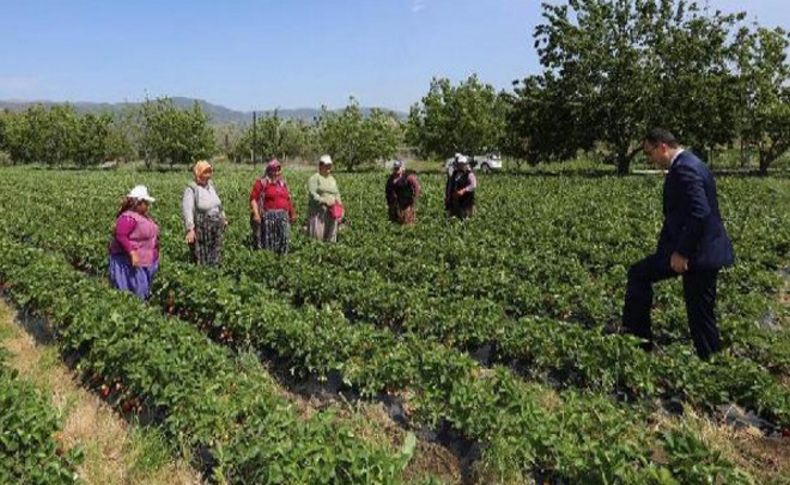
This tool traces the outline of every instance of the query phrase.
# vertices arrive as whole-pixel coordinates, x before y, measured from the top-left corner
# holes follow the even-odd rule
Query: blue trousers
[[[644,348],[648,350],[653,348],[653,337],[650,312],[653,300],[653,283],[678,276],[670,267],[670,255],[653,254],[636,263],[629,268],[623,315],[623,325],[628,332],[645,340]],[[682,274],[684,297],[689,328],[696,351],[700,358],[707,359],[721,348],[720,336],[715,317],[716,285],[718,270],[692,270]]]

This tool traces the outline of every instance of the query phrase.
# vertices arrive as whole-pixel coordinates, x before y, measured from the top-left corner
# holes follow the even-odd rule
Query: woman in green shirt
[[[319,241],[336,242],[338,224],[340,219],[333,217],[330,207],[341,203],[340,195],[335,178],[331,175],[332,165],[332,158],[328,155],[322,155],[319,160],[318,172],[308,179],[308,191],[309,195],[308,206],[308,223],[307,227],[309,236]]]

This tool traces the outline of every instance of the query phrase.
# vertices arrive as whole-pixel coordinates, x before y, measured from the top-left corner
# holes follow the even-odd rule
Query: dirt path
[[[72,373],[61,361],[56,348],[52,345],[40,344],[20,325],[21,317],[4,300],[0,299],[0,344],[12,353],[8,363],[44,392],[52,396],[52,404],[61,414],[63,427],[57,438],[66,450],[78,445],[84,451],[84,460],[77,472],[84,483],[100,485],[111,484],[154,484],[171,485],[200,483],[199,475],[183,461],[174,461],[170,452],[162,438],[151,428],[146,429],[127,423],[95,395],[82,388]]]

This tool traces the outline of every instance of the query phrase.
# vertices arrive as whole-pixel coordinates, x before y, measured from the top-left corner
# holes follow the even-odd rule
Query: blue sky
[[[236,109],[294,108],[344,105],[349,95],[357,97],[361,103],[404,110],[426,92],[431,77],[438,74],[458,81],[476,71],[483,80],[501,88],[508,88],[513,80],[539,69],[530,33],[540,18],[540,0],[182,0],[160,1],[0,0],[0,99],[36,99],[113,102],[162,95],[198,97]],[[712,7],[728,10],[745,8],[764,25],[790,27],[790,13],[785,0],[709,0]]]

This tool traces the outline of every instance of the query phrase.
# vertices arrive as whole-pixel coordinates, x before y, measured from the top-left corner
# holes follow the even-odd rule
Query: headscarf
[[[277,176],[277,172],[281,167],[280,163],[275,157],[265,166],[265,174],[269,179],[274,180]]]
[[[193,168],[193,172],[196,179],[200,178],[204,174],[208,171],[213,171],[213,168],[210,163],[204,160],[199,160],[201,161],[196,162]]]

